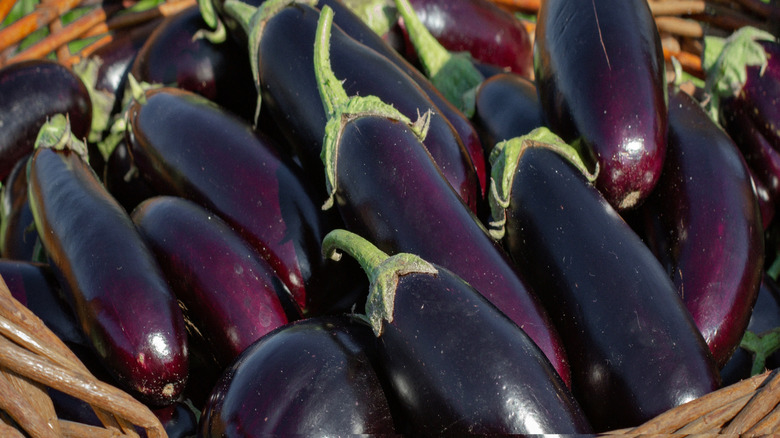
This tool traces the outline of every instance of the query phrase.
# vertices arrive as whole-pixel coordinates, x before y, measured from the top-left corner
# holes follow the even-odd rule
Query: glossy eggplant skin
[[[537,23],[534,53],[535,77],[546,126],[570,144],[579,139],[600,166],[597,186],[613,206],[621,210],[639,205],[653,189],[661,173],[665,154],[667,129],[667,97],[664,60],[658,32],[646,0],[550,0],[542,3]]]
[[[527,78],[533,76],[533,62],[532,43],[529,33],[518,19],[488,0],[463,0],[459,1],[437,0],[409,0],[421,21],[442,46],[452,52],[469,52],[476,61],[505,68],[509,71]]]
[[[404,124],[380,117],[360,117],[348,122],[343,128],[337,153],[335,202],[348,230],[362,236],[388,254],[403,252],[416,254],[428,261],[449,269],[469,283],[525,331],[542,350],[567,384],[570,380],[566,355],[559,336],[538,298],[528,284],[522,272],[514,267],[506,252],[489,235],[479,220],[458,197],[446,182],[412,131]]]
[[[219,44],[214,43],[203,37],[195,37],[196,32],[208,30],[197,6],[192,6],[173,16],[168,18],[159,25],[141,48],[131,67],[131,72],[137,80],[176,87],[197,93],[248,120],[253,119],[257,100],[257,95],[252,78],[251,70],[245,49],[232,40],[227,40]]]
[[[222,367],[226,367],[253,342],[270,331],[289,322],[280,300],[280,294],[290,294],[267,263],[236,233],[223,221],[195,203],[178,197],[160,196],[143,201],[133,212],[132,218],[148,246],[154,253],[177,299],[182,304],[187,318],[209,342],[214,355],[219,360]]]
[[[38,238],[28,200],[26,166],[29,154],[17,162],[4,182],[0,194],[0,255],[7,259],[30,261],[34,259],[36,242]]]
[[[32,60],[10,64],[0,70],[0,95],[3,99],[0,108],[0,180],[5,180],[14,165],[23,157],[31,153],[39,130],[49,117],[62,113],[69,116],[73,133],[79,138],[86,138],[91,126],[92,106],[87,89],[82,81],[69,69],[55,61],[45,60]]]
[[[288,134],[288,140],[307,172],[322,176],[322,163],[320,157],[327,118],[320,96],[314,71],[313,49],[319,10],[307,5],[297,4],[286,7],[266,20],[256,54],[258,77],[263,103],[283,132]],[[453,127],[418,85],[407,75],[385,57],[350,37],[334,25],[331,40],[331,64],[336,76],[344,80],[344,87],[348,95],[375,96],[392,105],[412,120],[429,109],[433,111],[425,145],[450,184],[474,212],[483,199],[482,190],[473,161]]]
[[[486,161],[496,143],[516,137],[527,134],[536,128],[543,126],[541,108],[536,88],[534,82],[514,73],[499,73],[485,80],[477,90],[475,104],[474,123],[477,127],[486,155]]]
[[[717,363],[722,367],[739,345],[752,313],[764,266],[764,235],[760,212],[749,171],[737,147],[728,135],[713,122],[693,98],[681,91],[671,90],[669,103],[669,134],[665,167],[655,191],[641,208],[648,223],[645,239],[672,279],[682,299],[710,348]]]
[[[290,291],[304,315],[349,310],[365,291],[365,282],[351,272],[359,273],[357,265],[336,266],[322,257],[320,245],[325,233],[340,223],[337,213],[321,211],[322,200],[315,188],[309,185],[297,166],[284,159],[270,139],[253,130],[248,123],[193,93],[173,88],[160,88],[146,92],[144,104],[136,102],[129,108],[127,139],[131,157],[142,175],[159,194],[179,196],[193,201],[218,215],[247,240],[271,266]]]
[[[516,263],[527,269],[529,282],[543,301],[563,340],[570,361],[573,391],[597,432],[637,425],[669,409],[717,389],[720,383],[718,370],[707,346],[683,304],[671,280],[653,254],[581,172],[557,152],[547,147],[530,147],[520,154],[508,197],[504,242]]]
[[[387,398],[373,366],[375,359],[373,334],[368,326],[344,315],[309,318],[288,324],[264,336],[243,353],[223,375],[215,387],[203,412],[200,423],[200,437],[279,436],[299,435],[312,436],[328,436],[346,434],[395,434],[395,427]]]
[[[139,398],[152,405],[165,405],[174,401],[184,386],[188,375],[188,358],[185,325],[181,311],[152,254],[141,238],[125,210],[107,193],[94,172],[80,156],[69,150],[57,151],[47,147],[38,147],[32,156],[28,170],[30,204],[35,221],[43,246],[58,280],[84,331],[101,361],[123,387]]]

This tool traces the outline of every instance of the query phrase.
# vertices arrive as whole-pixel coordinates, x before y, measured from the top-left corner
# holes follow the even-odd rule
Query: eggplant
[[[203,96],[249,121],[253,119],[256,101],[256,94],[248,59],[243,48],[231,40],[227,40],[219,44],[214,43],[202,35],[208,28],[201,15],[197,6],[190,6],[177,14],[167,18],[159,25],[141,48],[131,67],[130,73],[138,81],[175,87],[191,91]]]
[[[595,178],[575,150],[546,128],[540,128],[524,136],[499,143],[491,156],[493,168],[491,201],[494,236],[502,240],[516,264],[530,273],[528,280],[543,302],[558,330],[568,354],[572,376],[572,389],[595,429],[599,432],[638,425],[663,412],[715,390],[721,385],[718,369],[709,349],[666,272],[650,250],[591,182]]]
[[[543,351],[565,382],[569,382],[568,363],[558,335],[538,298],[498,243],[493,241],[480,221],[455,193],[428,154],[420,139],[424,132],[424,120],[412,123],[399,113],[373,96],[348,100],[325,60],[331,15],[329,8],[323,8],[321,16],[322,25],[318,39],[318,73],[321,77],[323,99],[337,112],[329,121],[323,154],[329,191],[347,229],[365,238],[387,253],[408,252],[451,270],[473,286],[526,332]]]
[[[388,400],[373,365],[376,353],[370,328],[346,315],[313,317],[290,323],[275,330],[255,342],[226,370],[213,390],[201,416],[199,437],[282,436],[296,435],[317,436],[368,434],[395,434],[395,427]]]
[[[80,138],[85,138],[90,130],[92,118],[92,108],[88,90],[79,77],[63,65],[51,60],[32,60],[13,63],[0,69],[0,96],[3,96],[0,108],[0,181],[5,180],[13,167],[19,160],[32,152],[35,140],[42,125],[51,117],[60,113],[68,115],[74,135]]]
[[[467,52],[477,61],[502,68],[529,79],[533,76],[533,55],[531,38],[527,30],[515,16],[488,0],[464,0],[455,2],[444,0],[408,0],[420,20],[442,46],[451,52]],[[417,54],[415,48],[407,46],[406,56],[414,63]],[[400,28],[408,38],[408,32],[402,20]]]
[[[600,170],[596,185],[614,207],[621,210],[638,206],[652,191],[661,173],[665,154],[667,130],[667,99],[665,66],[659,34],[646,0],[552,0],[542,2],[537,21],[534,54],[535,79],[544,118],[544,124],[568,143],[576,143],[599,164]]]
[[[142,176],[132,160],[124,133],[122,133],[118,141],[113,147],[106,161],[102,178],[103,183],[109,193],[130,213],[143,201],[159,194]]]
[[[581,408],[544,354],[528,335],[463,279],[445,268],[428,262],[414,254],[400,252],[390,257],[359,235],[343,230],[334,230],[326,236],[323,250],[339,259],[341,250],[359,260],[371,282],[364,318],[371,326],[378,341],[380,373],[387,379],[399,406],[397,413],[403,425],[400,433],[417,435],[468,434],[491,435],[562,433],[567,434],[591,433],[591,428]]]
[[[305,3],[288,0],[273,0],[263,3],[257,10],[249,9],[253,13],[250,56],[257,86],[262,98],[262,105],[278,124],[302,165],[322,186],[323,176],[320,156],[325,126],[328,116],[321,103],[314,71],[313,48],[319,11],[312,6],[314,0]],[[474,163],[459,136],[422,89],[407,75],[385,57],[350,37],[338,28],[334,28],[331,58],[334,70],[345,80],[344,87],[350,95],[377,95],[392,104],[409,118],[431,110],[429,134],[425,142],[426,147],[455,190],[474,211],[484,198]],[[236,2],[226,2],[226,8]]]
[[[641,208],[647,224],[645,239],[667,272],[721,368],[738,346],[748,324],[760,285],[764,262],[764,231],[759,207],[749,170],[737,147],[731,139],[707,114],[692,97],[682,91],[672,89],[669,100],[669,132],[665,167],[656,189]]]
[[[30,205],[43,248],[81,327],[102,363],[125,389],[140,399],[152,405],[164,405],[174,402],[184,386],[188,375],[188,359],[184,317],[152,254],[135,228],[127,212],[108,194],[97,176],[84,159],[86,148],[69,130],[65,116],[57,115],[44,125],[36,143],[36,148],[28,164],[28,193]]]
[[[18,161],[9,174],[0,190],[0,255],[7,259],[31,261],[35,259],[36,253],[36,244],[38,238],[28,200],[26,166],[30,153]]]
[[[145,241],[157,258],[159,264],[184,312],[187,319],[208,341],[211,349],[222,367],[226,367],[245,349],[257,339],[288,321],[280,296],[292,300],[289,292],[267,263],[249,245],[222,220],[193,202],[178,197],[158,196],[142,202],[133,212],[131,217]]]
[[[328,231],[341,223],[335,212],[321,212],[322,199],[317,189],[309,184],[298,166],[284,158],[275,142],[253,129],[245,120],[214,104],[204,97],[184,90],[166,87],[147,91],[129,106],[127,117],[128,122],[127,141],[131,158],[150,187],[161,195],[173,195],[188,199],[215,213],[243,237],[272,267],[291,293],[304,315],[346,311],[365,295],[365,283],[349,270],[357,271],[357,266],[335,266],[321,255],[321,240]],[[356,278],[351,287],[345,287],[340,278]]]

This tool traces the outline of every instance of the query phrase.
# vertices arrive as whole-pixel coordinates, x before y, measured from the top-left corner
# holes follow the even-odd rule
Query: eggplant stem
[[[322,245],[323,256],[336,260],[341,256],[339,251],[345,252],[355,259],[371,280],[375,278],[376,270],[379,265],[384,261],[390,257],[387,254],[381,251],[370,242],[364,238],[354,233],[341,229],[335,229],[330,232],[324,237]]]
[[[334,13],[331,8],[326,7],[321,10],[316,31],[316,37],[314,51],[314,55],[315,73],[322,102],[329,119],[335,116],[338,108],[342,107],[349,101],[349,97],[343,87],[342,83],[336,77],[331,67],[330,54],[330,41],[333,18]]]

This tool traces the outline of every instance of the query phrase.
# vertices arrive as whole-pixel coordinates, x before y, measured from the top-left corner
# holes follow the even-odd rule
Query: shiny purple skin
[[[558,153],[546,147],[530,147],[521,153],[511,184],[504,242],[516,263],[529,273],[529,282],[545,305],[563,340],[569,359],[572,375],[572,390],[597,432],[638,425],[668,410],[719,388],[720,380],[717,367],[705,342],[683,304],[671,279],[650,250],[580,171]]]
[[[17,162],[3,184],[0,194],[0,255],[7,259],[31,261],[35,255],[35,247],[38,236],[33,223],[32,213],[29,206],[28,197],[26,169],[29,154]]]
[[[103,364],[124,388],[140,399],[152,405],[172,404],[183,388],[188,376],[188,355],[185,325],[181,310],[152,254],[141,238],[126,211],[110,196],[88,164],[76,153],[43,147],[37,149],[32,156],[28,173],[30,204],[37,228],[44,248],[59,282],[81,326]]]
[[[759,41],[768,57],[767,66],[762,69],[758,66],[746,67],[747,77],[746,81],[736,98],[743,100],[752,110],[748,113],[758,129],[773,146],[776,150],[780,150],[780,42],[774,41]]]
[[[131,67],[131,72],[137,80],[180,88],[197,93],[237,114],[246,120],[253,120],[257,97],[248,60],[245,49],[232,40],[227,40],[220,44],[211,43],[207,38],[194,38],[196,32],[208,29],[197,6],[192,6],[179,13],[166,19],[159,25],[141,48]]]
[[[85,138],[90,131],[92,116],[92,105],[86,86],[71,70],[52,60],[32,60],[9,64],[0,70],[0,127],[0,180],[5,180],[14,165],[23,157],[31,153],[39,130],[49,117],[59,114],[68,114],[73,132],[78,138]]]
[[[395,428],[388,401],[373,365],[376,356],[373,335],[369,327],[345,315],[305,319],[283,326],[260,339],[242,354],[224,374],[213,390],[201,417],[199,437],[291,436],[318,436],[376,434],[395,434]]]
[[[488,0],[409,0],[421,21],[439,43],[451,52],[469,52],[474,59],[481,62],[505,68],[512,72],[530,79],[533,74],[533,55],[531,37],[521,22],[510,13]]]
[[[437,266],[437,275],[416,273],[404,275],[399,278],[394,298],[392,321],[383,321],[378,348],[380,355],[379,367],[390,383],[398,400],[401,432],[410,435],[439,436],[443,434],[503,436],[521,434],[586,434],[592,431],[582,409],[537,345],[515,324],[465,281],[446,269]]]
[[[313,175],[322,174],[322,162],[320,156],[327,118],[320,95],[314,68],[314,46],[319,10],[303,4],[287,6],[268,19],[264,26],[256,54],[259,82],[264,105],[287,138],[307,172]],[[392,105],[411,120],[432,109],[429,128],[424,144],[449,182],[474,212],[483,199],[481,186],[471,157],[453,127],[420,87],[406,74],[385,57],[349,36],[338,27],[333,26],[330,43],[330,62],[336,77],[342,81],[347,95],[375,96]]]
[[[191,200],[217,214],[247,240],[271,266],[288,288],[304,315],[349,310],[365,289],[365,281],[353,273],[361,274],[357,265],[336,265],[321,255],[321,243],[326,233],[340,223],[335,213],[321,211],[322,200],[317,191],[309,185],[297,166],[283,159],[277,151],[278,146],[268,138],[253,130],[247,122],[194,93],[172,88],[160,88],[146,92],[146,104],[135,102],[128,111],[129,128],[127,138],[131,157],[142,175],[154,190],[160,194],[175,195]]]
[[[346,123],[338,146],[335,202],[348,230],[360,235],[388,254],[403,252],[415,254],[430,262],[447,268],[468,282],[525,331],[539,346],[568,385],[570,381],[569,368],[560,338],[547,314],[520,270],[516,269],[500,245],[491,238],[477,217],[469,210],[443,178],[418,139],[406,125],[378,117],[361,117]]]
[[[541,109],[535,84],[530,80],[513,73],[500,73],[483,81],[477,90],[473,120],[479,131],[481,139],[487,158],[497,142],[528,134],[534,129],[543,126]]]
[[[647,197],[656,184],[662,170],[666,146],[667,116],[665,65],[658,30],[645,0],[549,0],[542,3],[537,22],[534,54],[535,76],[546,126],[569,143],[579,139],[599,164],[600,170],[596,185],[614,207],[620,210],[637,206]]]
[[[187,318],[209,342],[213,353],[223,367],[227,367],[237,356],[253,342],[270,331],[288,322],[278,294],[290,294],[265,260],[261,259],[245,240],[220,219],[195,203],[178,197],[161,196],[147,199],[134,210],[132,218],[143,238],[155,255],[176,297],[182,304]]]
[[[723,366],[738,346],[749,321],[760,283],[764,264],[764,234],[759,207],[748,168],[737,147],[728,135],[712,121],[693,98],[681,91],[672,91],[670,95],[667,155],[664,171],[655,191],[641,208],[649,225],[645,234],[649,245],[664,266],[712,352],[718,366]]]

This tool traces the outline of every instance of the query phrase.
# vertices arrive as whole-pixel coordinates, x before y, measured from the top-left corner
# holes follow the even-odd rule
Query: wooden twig
[[[0,50],[3,50],[19,42],[37,30],[50,24],[53,20],[58,19],[61,15],[77,6],[80,0],[56,0],[48,5],[40,5],[34,11],[19,19],[4,29],[0,30]]]
[[[766,30],[768,29],[766,23],[759,19],[746,13],[728,7],[724,5],[709,4],[705,13],[692,14],[690,17],[694,19],[729,31],[733,31],[743,27],[750,26]]]
[[[508,10],[515,11],[521,11],[531,13],[535,13],[539,10],[542,0],[490,0],[495,4]]]
[[[69,67],[74,65],[87,58],[93,55],[96,51],[120,38],[128,37],[133,38],[137,35],[150,34],[162,21],[164,17],[160,17],[151,20],[141,25],[124,28],[113,29],[103,35],[103,36],[84,47],[76,54],[70,57],[64,64]]]
[[[722,431],[723,434],[739,434],[744,432],[755,425],[768,414],[780,403],[780,377],[776,374],[758,390],[753,398],[748,403]]]
[[[776,19],[780,18],[780,6],[778,6],[777,2],[765,3],[760,0],[735,0],[747,10],[766,19]]]
[[[655,16],[678,15],[689,15],[697,13],[703,13],[706,9],[706,4],[704,0],[675,0],[671,1],[654,1],[648,2],[652,13]]]
[[[5,19],[14,6],[16,0],[0,0],[0,23],[2,23]]]
[[[197,4],[197,0],[170,0],[155,7],[146,10],[135,12],[119,14],[110,18],[106,22],[98,24],[84,34],[83,38],[99,35],[113,30],[131,26],[135,26],[156,18],[171,16],[185,9]]]
[[[684,71],[698,78],[703,79],[705,76],[702,65],[701,58],[695,54],[681,50],[676,52],[664,47],[663,51],[665,60],[670,61],[672,57],[676,58],[680,63]]]

